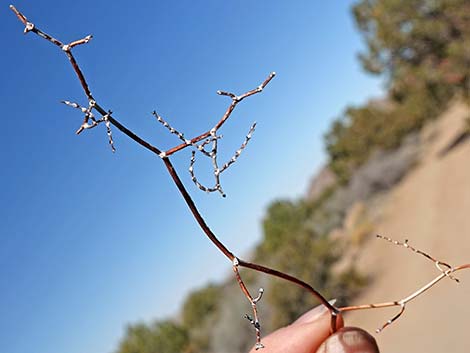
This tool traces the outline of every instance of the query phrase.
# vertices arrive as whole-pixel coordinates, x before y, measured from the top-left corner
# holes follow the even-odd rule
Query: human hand
[[[280,329],[263,338],[263,344],[265,348],[257,351],[253,348],[249,353],[339,353],[380,353],[375,339],[370,334],[360,328],[350,327],[343,327],[343,321],[340,316],[338,323],[339,330],[330,336],[330,315],[325,306],[321,305],[303,315],[290,325]]]

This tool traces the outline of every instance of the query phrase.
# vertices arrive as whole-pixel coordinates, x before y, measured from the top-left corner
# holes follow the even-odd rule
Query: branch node
[[[260,325],[259,321],[256,320],[252,318],[252,317],[247,314],[245,314],[244,318],[246,318],[255,328],[255,329],[259,330],[261,326]]]
[[[376,329],[376,333],[379,333],[383,331],[386,327],[390,325],[400,317],[403,313],[405,309],[405,303],[403,302],[399,302],[400,308],[400,309],[399,313],[395,315],[395,316],[388,320],[386,322],[382,327]]]
[[[239,259],[236,257],[234,257],[232,261],[232,265],[235,267],[238,267],[239,265]]]
[[[25,25],[24,34],[26,34],[31,31],[35,28],[35,25],[32,23],[28,21]]]
[[[257,342],[255,345],[255,350],[257,350],[265,348],[265,347],[261,342]]]

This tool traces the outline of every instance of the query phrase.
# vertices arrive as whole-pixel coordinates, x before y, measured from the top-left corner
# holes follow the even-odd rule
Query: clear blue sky
[[[117,154],[111,154],[103,126],[78,136],[73,135],[82,118],[79,113],[58,103],[62,98],[87,103],[66,57],[56,47],[32,34],[22,35],[23,28],[4,3],[0,9],[0,31],[3,43],[0,58],[1,147],[0,236],[0,353],[109,353],[116,347],[127,323],[174,315],[188,290],[230,273],[230,263],[203,237],[160,161],[114,129]],[[175,163],[210,226],[235,253],[245,255],[261,236],[260,223],[266,205],[275,198],[301,196],[311,176],[324,161],[322,135],[347,104],[359,104],[382,93],[380,80],[364,75],[355,57],[362,44],[349,13],[350,1],[175,1],[171,2],[141,1],[138,6],[128,1],[79,1],[18,1],[14,4],[42,29],[67,43],[91,33],[95,36],[89,44],[74,51],[100,104],[113,111],[120,121],[161,148],[170,147],[179,142],[152,119],[150,112],[155,109],[189,137],[207,130],[220,118],[230,99],[214,94],[219,88],[240,93],[257,86],[273,70],[279,74],[264,92],[243,102],[223,130],[222,155],[228,157],[239,145],[253,120],[259,123],[252,141],[238,162],[221,177],[228,199],[202,193],[193,187],[188,174],[189,150],[174,157]],[[202,165],[198,165],[203,180],[210,180]]]

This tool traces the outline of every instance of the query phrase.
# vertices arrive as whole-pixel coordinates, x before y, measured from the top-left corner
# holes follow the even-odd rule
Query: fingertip
[[[328,307],[322,304],[321,304],[301,315],[295,322],[294,320],[293,325],[308,323],[310,323],[318,319],[323,315],[324,315],[329,311]],[[333,299],[328,302],[332,305],[336,304],[337,299]]]
[[[353,353],[357,352],[370,353],[380,353],[375,338],[362,329],[353,327],[343,327],[325,340],[316,351],[316,353]]]

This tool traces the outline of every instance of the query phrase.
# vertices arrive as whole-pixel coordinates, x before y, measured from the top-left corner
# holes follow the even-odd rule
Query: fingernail
[[[304,324],[313,322],[323,315],[327,312],[328,312],[328,309],[325,305],[321,304],[316,307],[305,313],[293,323],[296,324]],[[327,302],[330,304],[333,305],[336,303],[337,299],[333,299]]]
[[[375,339],[371,335],[362,329],[349,327],[347,328],[343,328],[339,330],[322,343],[322,345],[318,348],[317,353],[351,353],[355,352],[368,353],[380,353]]]

